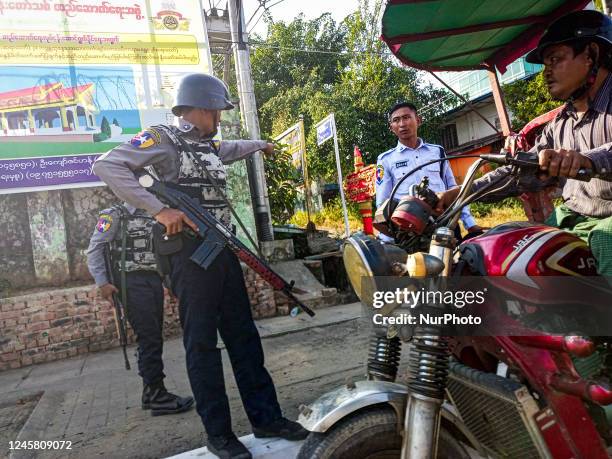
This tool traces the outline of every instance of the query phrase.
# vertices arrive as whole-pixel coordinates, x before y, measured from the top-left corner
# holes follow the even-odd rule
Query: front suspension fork
[[[450,355],[446,339],[440,336],[440,327],[417,327],[410,348],[408,385],[409,389],[404,426],[401,459],[431,459],[436,457],[437,449],[437,442],[440,426],[440,414],[447,384]],[[455,245],[454,232],[448,228],[442,227],[433,235],[429,255],[434,255],[444,262],[445,266],[440,276],[448,276],[451,266],[453,249]]]

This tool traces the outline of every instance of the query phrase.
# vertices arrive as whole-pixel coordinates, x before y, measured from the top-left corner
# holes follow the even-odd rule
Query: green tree
[[[297,97],[303,98],[309,93],[303,89],[329,87],[338,80],[341,70],[348,62],[349,57],[343,53],[346,31],[344,26],[335,22],[328,12],[313,20],[305,20],[302,13],[290,23],[278,22],[269,24],[268,35],[264,41],[258,36],[253,40],[260,43],[255,48],[252,58],[252,73],[255,84],[255,93],[260,115],[267,113],[282,113],[271,106],[279,104],[286,108],[288,104],[282,100],[293,101],[289,115],[294,116],[300,112],[295,102]],[[286,121],[275,116],[260,116],[262,133],[278,133],[298,120]]]
[[[327,13],[312,21],[307,21],[301,16],[290,23],[271,23],[267,38],[254,47],[252,62],[255,89],[259,110],[262,136],[273,137],[297,122],[300,114],[304,115],[304,121],[307,134],[307,154],[311,179],[320,178],[332,182],[336,182],[336,169],[333,142],[329,141],[320,147],[316,145],[315,124],[331,112],[335,113],[343,175],[353,171],[353,144],[360,147],[366,163],[374,163],[378,155],[398,142],[388,128],[386,112],[398,100],[410,100],[422,108],[424,123],[420,132],[421,136],[431,141],[436,139],[441,115],[455,101],[446,97],[448,93],[425,83],[416,70],[401,66],[379,38],[383,2],[362,0],[357,11],[337,25]],[[266,175],[270,184],[278,180],[279,168],[269,167]],[[293,206],[284,202],[285,210]],[[440,100],[449,100],[444,105]]]
[[[526,80],[518,80],[514,82],[503,86],[503,90],[506,102],[512,113],[512,119],[513,129],[517,131],[534,118],[551,110],[561,105],[561,102],[553,100],[549,93],[542,73],[539,73],[533,78]]]
[[[299,115],[303,114],[308,135],[307,148],[311,176],[334,180],[336,172],[332,141],[317,147],[314,124],[331,112],[335,113],[344,173],[351,171],[353,145],[357,144],[366,154],[365,163],[374,163],[377,156],[397,142],[388,128],[386,110],[398,100],[411,100],[421,107],[426,107],[422,135],[429,139],[435,138],[441,115],[448,106],[437,102],[448,93],[423,83],[416,70],[401,66],[380,39],[380,19],[383,3],[379,0],[372,3],[362,1],[357,11],[345,19],[341,24],[337,24],[326,14],[313,21],[306,21],[301,17],[288,24],[278,23],[273,25],[265,42],[253,52],[253,72],[263,134],[270,136],[279,133],[297,121]]]
[[[279,148],[279,153],[275,154],[273,158],[267,159],[265,163],[268,191],[268,195],[271,207],[273,221],[277,223],[286,223],[293,214],[297,195],[296,183],[300,181],[299,173],[293,166],[291,162],[291,154],[285,149]]]

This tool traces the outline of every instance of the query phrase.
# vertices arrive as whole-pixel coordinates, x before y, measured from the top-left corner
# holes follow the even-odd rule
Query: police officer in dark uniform
[[[119,205],[103,210],[100,214],[87,251],[88,267],[100,291],[102,297],[112,302],[112,293],[118,293],[125,288],[125,306],[128,319],[137,336],[138,344],[138,362],[139,374],[143,379],[142,409],[150,409],[153,416],[179,413],[190,409],[194,401],[192,397],[181,397],[168,392],[165,387],[162,356],[163,346],[163,318],[164,290],[151,247],[151,230],[154,220],[141,209],[135,209],[128,205]],[[113,277],[120,285],[116,286],[110,283],[105,260],[105,245],[110,245],[111,266],[114,272]],[[120,257],[125,243],[125,258]]]
[[[179,299],[180,318],[183,328],[188,373],[197,408],[208,435],[208,449],[220,457],[246,459],[252,456],[232,432],[229,404],[224,382],[221,353],[217,345],[217,330],[226,345],[244,407],[256,437],[280,437],[290,440],[304,439],[309,433],[298,424],[282,417],[273,382],[264,365],[264,357],[259,335],[253,321],[242,270],[237,257],[226,247],[206,271],[189,258],[202,241],[183,235],[182,249],[170,256],[172,286]],[[143,208],[165,227],[167,236],[181,233],[185,224],[195,229],[193,222],[181,211],[167,207],[138,183],[135,173],[149,166],[161,180],[179,188],[200,201],[202,207],[210,211],[227,226],[231,227],[231,215],[225,200],[216,190],[203,169],[205,167],[220,189],[225,190],[226,176],[224,165],[244,158],[259,150],[272,154],[274,146],[264,141],[224,141],[217,143],[212,140],[219,125],[221,111],[233,108],[226,85],[217,78],[203,74],[193,74],[185,77],[180,84],[173,113],[181,118],[179,126],[159,125],[148,128],[129,142],[103,155],[94,165],[94,172],[105,181],[118,196],[136,207]]]

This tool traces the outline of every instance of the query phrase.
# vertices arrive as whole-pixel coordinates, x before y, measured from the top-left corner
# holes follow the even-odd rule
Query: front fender
[[[396,411],[398,419],[398,429],[402,431],[407,401],[408,389],[405,384],[379,381],[360,381],[353,384],[346,384],[323,395],[307,407],[302,407],[298,421],[303,427],[311,432],[324,433],[344,418],[357,411],[370,406],[387,403]],[[459,431],[470,446],[478,451],[482,457],[488,457],[483,447],[465,425],[455,407],[447,401],[443,402],[441,409],[442,422],[450,429]]]
[[[398,414],[403,414],[408,390],[404,384],[380,381],[360,381],[353,384],[344,385],[321,396],[308,407],[302,409],[298,422],[311,432],[323,433],[339,421],[348,415],[363,408],[383,403],[389,403],[397,410],[401,410]]]

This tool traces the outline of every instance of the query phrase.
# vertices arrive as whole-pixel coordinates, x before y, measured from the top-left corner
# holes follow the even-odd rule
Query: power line
[[[339,51],[316,49],[311,49],[291,47],[269,45],[263,42],[250,41],[246,43],[250,47],[257,47],[270,49],[283,50],[307,53],[316,54],[348,55],[366,55],[389,56],[395,56],[390,52],[375,52],[354,50],[352,51]],[[237,42],[230,40],[216,39],[211,41],[211,43],[236,44]]]

